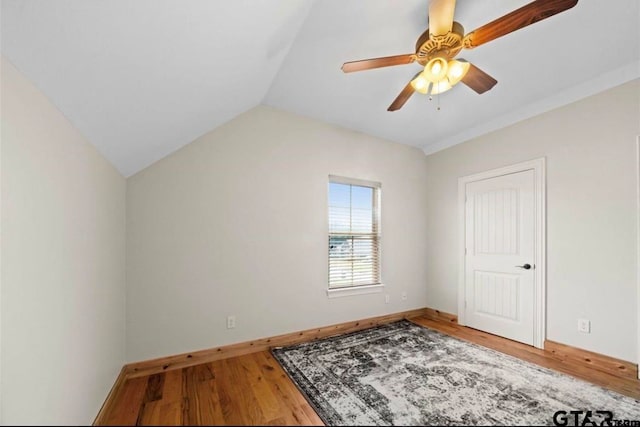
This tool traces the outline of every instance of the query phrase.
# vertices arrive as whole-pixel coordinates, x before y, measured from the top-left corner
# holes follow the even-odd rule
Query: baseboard
[[[429,316],[429,309],[423,308],[354,321],[280,335],[203,350],[127,364],[124,368],[127,378],[132,378],[160,373],[223,359],[252,353],[267,350],[273,347],[291,345],[356,331],[400,320],[421,316]]]
[[[425,312],[424,316],[433,320],[445,321],[450,323],[457,324],[458,322],[458,316],[454,314],[447,313],[442,311],[430,308],[424,308]]]
[[[544,349],[561,359],[570,361],[579,365],[587,367],[619,377],[626,378],[634,380],[638,380],[638,365],[633,363],[597,353],[548,340],[544,342]]]
[[[104,419],[105,415],[111,412],[113,405],[115,401],[115,397],[119,394],[121,388],[125,382],[127,378],[126,369],[125,365],[121,370],[115,382],[105,400],[92,425],[96,426],[100,425],[104,425],[106,420]]]

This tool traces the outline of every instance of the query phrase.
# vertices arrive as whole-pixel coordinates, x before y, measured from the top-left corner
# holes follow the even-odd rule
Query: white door
[[[534,344],[535,251],[535,204],[535,173],[533,169],[467,183],[465,187],[465,317],[467,326],[528,344]]]

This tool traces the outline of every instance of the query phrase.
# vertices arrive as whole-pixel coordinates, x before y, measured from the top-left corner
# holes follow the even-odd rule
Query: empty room
[[[640,425],[640,1],[623,0],[0,0],[0,425]]]

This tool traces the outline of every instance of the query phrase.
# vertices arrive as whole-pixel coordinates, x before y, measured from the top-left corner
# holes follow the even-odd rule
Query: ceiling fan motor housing
[[[449,60],[455,57],[463,47],[464,27],[454,20],[451,31],[443,35],[438,35],[430,34],[428,29],[419,37],[416,43],[416,61],[424,66],[434,57],[441,57]]]

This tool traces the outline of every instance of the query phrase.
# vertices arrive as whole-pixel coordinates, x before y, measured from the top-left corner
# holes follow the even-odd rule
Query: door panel
[[[534,264],[534,209],[535,171],[528,170],[466,184],[465,227],[465,317],[468,326],[532,345],[534,336],[534,290],[535,267],[528,270],[517,267],[526,264]]]
[[[491,272],[475,271],[474,292],[475,310],[479,314],[496,317],[503,320],[519,321],[518,303],[520,296],[520,277],[516,275],[502,274],[498,274]]]
[[[518,210],[518,190],[511,188],[506,188],[498,191],[490,191],[476,196],[473,201],[474,205],[474,219],[477,226],[475,233],[475,252],[487,254],[516,254],[518,250],[517,215],[512,214]]]

